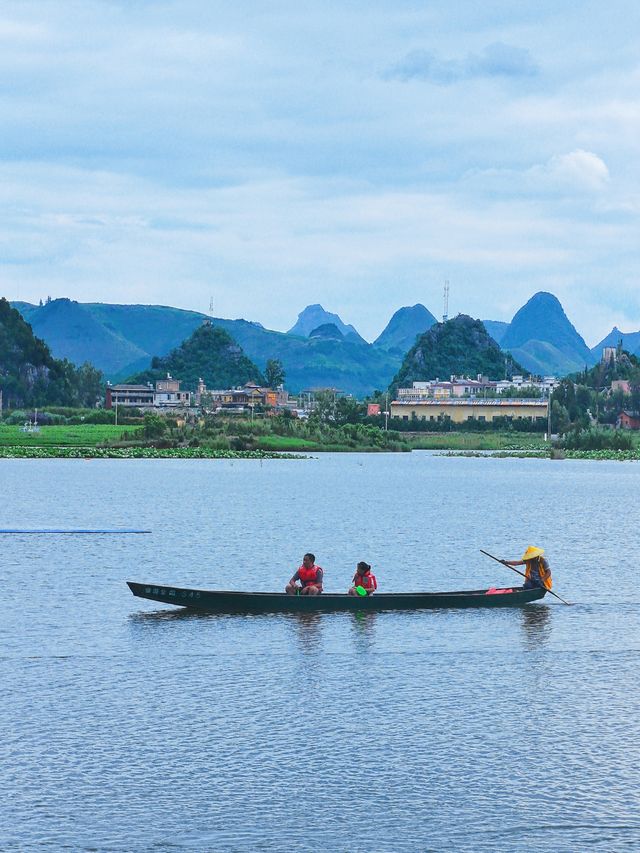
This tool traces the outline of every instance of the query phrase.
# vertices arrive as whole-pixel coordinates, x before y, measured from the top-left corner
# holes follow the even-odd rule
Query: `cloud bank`
[[[0,15],[0,292],[33,301],[48,294],[85,300],[162,302],[205,311],[212,296],[218,313],[256,319],[273,328],[288,329],[304,304],[320,302],[373,339],[400,305],[422,302],[438,315],[444,279],[451,281],[451,310],[506,321],[538,288],[555,292],[581,333],[594,343],[615,323],[623,329],[640,328],[637,242],[640,190],[638,83],[640,76],[634,33],[625,23],[636,10],[629,0],[620,0],[617,14],[590,0],[575,9],[546,2],[537,5],[435,1],[423,9],[401,2],[296,5],[286,0],[267,5],[250,1],[240,7],[200,0],[166,0],[162,4],[59,0],[7,0]]]

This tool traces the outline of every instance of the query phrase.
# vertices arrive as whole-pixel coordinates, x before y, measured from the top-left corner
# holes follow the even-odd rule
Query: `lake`
[[[445,457],[418,451],[399,455],[328,455],[306,460],[2,460],[2,527],[135,527],[152,529],[151,535],[0,535],[4,589],[0,628],[2,684],[0,788],[4,795],[0,849],[287,851],[611,851],[640,849],[640,690],[640,606],[635,590],[640,550],[639,463]],[[309,549],[324,568],[326,591],[346,590],[358,559],[372,563],[382,591],[472,589],[520,582],[514,574],[480,554],[479,549],[517,560],[529,544],[545,547],[558,593],[575,604],[569,608],[552,598],[522,609],[398,613],[237,616],[193,615],[132,597],[125,580],[224,589],[281,590]]]

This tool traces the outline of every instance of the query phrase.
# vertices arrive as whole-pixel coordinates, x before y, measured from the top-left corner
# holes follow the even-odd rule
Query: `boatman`
[[[548,562],[544,557],[544,550],[534,546],[529,546],[519,561],[504,561],[509,565],[513,567],[523,565],[525,566],[525,580],[524,589],[529,589],[538,587],[551,590],[552,586],[552,580],[551,573]]]
[[[323,589],[323,569],[315,564],[315,555],[311,553],[306,553],[303,558],[302,564],[290,580],[285,589],[285,592],[290,595],[316,595],[321,593]]]

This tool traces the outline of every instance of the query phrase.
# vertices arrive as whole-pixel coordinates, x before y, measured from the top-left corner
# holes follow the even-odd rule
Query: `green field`
[[[127,427],[98,424],[85,424],[74,426],[42,426],[37,433],[23,433],[20,426],[0,425],[0,447],[75,447],[92,447],[108,441],[116,441],[125,436],[130,440],[141,437],[142,427]]]
[[[448,433],[426,433],[410,438],[412,449],[455,450],[541,450],[548,449],[549,445],[541,433],[487,432],[474,433],[470,432],[452,432]]]

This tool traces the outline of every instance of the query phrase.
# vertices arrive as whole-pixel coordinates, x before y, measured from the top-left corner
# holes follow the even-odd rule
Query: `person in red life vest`
[[[292,577],[285,588],[285,592],[290,595],[316,595],[321,593],[323,589],[323,569],[315,564],[315,555],[311,553],[305,553],[302,564]]]
[[[354,596],[364,594],[358,591],[358,587],[365,590],[367,596],[372,595],[377,588],[377,581],[375,575],[372,574],[370,565],[363,561],[357,564],[356,572],[352,580],[352,587],[348,590],[348,594]]]

